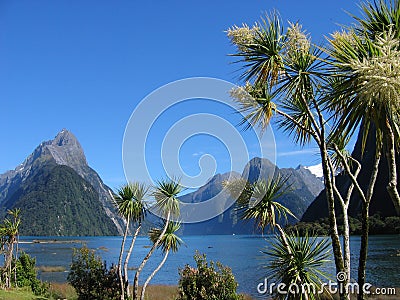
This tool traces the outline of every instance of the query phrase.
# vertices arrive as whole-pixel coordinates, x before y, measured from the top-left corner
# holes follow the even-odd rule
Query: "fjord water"
[[[265,271],[263,267],[267,262],[267,257],[260,252],[268,248],[273,238],[269,236],[249,236],[237,235],[233,236],[223,235],[208,235],[206,236],[182,236],[185,244],[181,246],[178,253],[171,253],[166,263],[153,280],[151,284],[177,285],[179,277],[178,270],[187,264],[194,266],[193,256],[196,250],[207,255],[208,259],[221,262],[231,268],[239,284],[238,290],[264,300],[266,296],[257,295],[257,284],[264,281]],[[93,249],[106,261],[108,266],[117,263],[122,237],[22,237],[20,248],[36,258],[37,266],[63,266],[68,270],[64,272],[39,272],[40,279],[47,281],[65,282],[72,256],[73,248],[79,248],[84,244]],[[399,277],[400,263],[400,236],[396,235],[370,236],[368,260],[367,282],[377,286],[388,287],[400,287]],[[137,267],[149,249],[150,243],[146,237],[138,237],[129,267]],[[351,239],[352,252],[351,257],[353,273],[351,278],[357,278],[356,270],[357,268],[360,237],[354,235]],[[156,252],[146,266],[141,276],[141,284],[162,259],[161,250]],[[324,270],[334,279],[334,265],[331,261]],[[132,281],[134,271],[130,271],[129,277]]]

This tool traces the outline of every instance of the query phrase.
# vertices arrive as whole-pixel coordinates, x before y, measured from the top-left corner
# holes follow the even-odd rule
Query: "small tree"
[[[29,255],[23,252],[22,252],[18,259],[14,260],[13,264],[16,270],[16,285],[20,287],[29,286],[31,286],[33,290],[34,288],[38,283],[40,281],[37,279],[36,262],[35,258],[30,257]]]
[[[156,201],[155,206],[159,213],[165,220],[165,225],[157,239],[153,244],[149,251],[138,268],[135,274],[134,280],[134,284],[133,299],[137,299],[139,283],[139,276],[144,267],[158,246],[161,242],[166,232],[171,216],[179,216],[180,211],[179,200],[176,196],[182,191],[182,187],[178,180],[173,179],[171,180],[160,180],[152,193]]]
[[[130,298],[130,293],[128,275],[128,266],[131,254],[137,237],[141,229],[142,222],[146,214],[146,206],[144,200],[147,193],[148,189],[145,185],[137,182],[133,182],[125,185],[118,189],[117,195],[115,195],[114,200],[119,213],[125,220],[126,226],[121,246],[117,269],[121,287],[121,300],[125,300],[125,294]],[[131,243],[125,258],[124,265],[124,273],[122,273],[122,266],[123,256],[125,249],[125,245],[127,237],[131,224],[136,224],[136,229],[132,237]]]
[[[78,295],[78,300],[93,300],[97,299],[114,300],[120,297],[121,287],[116,268],[113,266],[108,270],[106,263],[102,262],[101,258],[95,255],[95,250],[90,250],[85,246],[80,249],[74,249],[74,252],[72,260],[71,269],[66,280],[74,287]]]
[[[182,240],[175,234],[180,228],[180,224],[172,221],[169,221],[167,225],[162,226],[162,228],[168,227],[164,234],[158,247],[161,247],[164,254],[164,256],[162,260],[158,266],[149,276],[146,280],[142,288],[140,300],[145,300],[145,291],[147,286],[151,280],[155,275],[162,267],[166,261],[168,257],[170,251],[177,252],[179,247],[182,243]],[[163,230],[159,228],[152,228],[149,232],[150,239],[154,244],[158,240]]]
[[[222,265],[220,262],[214,263],[213,261],[207,262],[205,254],[201,255],[197,251],[194,257],[196,262],[197,268],[193,268],[187,265],[179,271],[180,278],[179,283],[179,295],[178,300],[189,300],[193,299],[200,300],[234,300],[243,299],[243,297],[236,292],[238,285],[230,268]]]

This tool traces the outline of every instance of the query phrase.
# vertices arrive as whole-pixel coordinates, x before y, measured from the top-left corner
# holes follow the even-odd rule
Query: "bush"
[[[111,300],[120,298],[120,285],[117,270],[113,265],[109,270],[106,264],[102,262],[101,258],[95,255],[94,250],[90,250],[85,246],[80,249],[75,249],[72,260],[71,269],[66,280],[74,287],[78,295],[78,299],[92,300],[97,299]]]
[[[188,300],[192,299],[203,300],[230,300],[243,299],[242,295],[237,295],[236,290],[238,285],[234,277],[230,268],[222,265],[220,262],[214,263],[213,261],[207,262],[205,254],[201,255],[197,251],[194,257],[198,268],[193,268],[187,265],[182,269],[179,270],[180,279],[179,282],[179,295],[178,300]]]
[[[14,261],[16,270],[16,278],[15,276],[17,286],[20,287],[30,286],[35,283],[38,279],[37,280],[36,264],[36,260],[27,254],[21,251],[20,255],[16,261]]]
[[[49,284],[41,281],[37,278],[36,264],[36,260],[26,253],[22,251],[18,259],[14,263],[16,270],[15,282],[18,287],[24,287],[29,286],[34,294],[37,296],[49,296]]]

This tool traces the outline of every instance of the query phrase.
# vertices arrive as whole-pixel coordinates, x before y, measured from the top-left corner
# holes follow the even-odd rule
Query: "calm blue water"
[[[221,262],[231,268],[239,284],[238,290],[257,297],[257,284],[263,281],[264,275],[263,265],[267,263],[267,257],[260,252],[270,245],[271,236],[227,236],[209,235],[207,236],[186,236],[182,237],[185,243],[180,249],[178,253],[171,253],[166,263],[153,280],[152,284],[159,284],[176,285],[179,279],[178,270],[188,264],[194,266],[193,255],[197,249],[200,253],[205,253],[208,259]],[[117,263],[122,237],[22,237],[20,241],[25,242],[19,247],[37,259],[37,266],[64,266],[68,269],[72,256],[72,248],[79,248],[84,244],[93,249],[110,265]],[[369,255],[367,281],[372,284],[385,287],[400,286],[399,274],[400,266],[400,236],[371,236],[369,246]],[[142,259],[147,253],[150,243],[146,237],[138,237],[130,263],[131,267],[139,265]],[[351,237],[353,278],[357,277],[356,270],[357,266],[360,237]],[[162,258],[161,252],[156,251],[146,266],[141,276],[141,284]],[[41,280],[49,281],[66,282],[67,272],[39,273]],[[57,239],[57,243],[29,243],[36,239],[42,241]],[[335,274],[333,262],[326,266],[326,271],[331,274]],[[133,280],[134,270],[129,275],[131,281]]]

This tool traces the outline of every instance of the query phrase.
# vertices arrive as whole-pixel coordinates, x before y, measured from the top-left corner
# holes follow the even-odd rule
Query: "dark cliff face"
[[[0,205],[4,210],[18,206],[25,210],[21,203],[28,204],[24,201],[20,202],[21,198],[27,195],[33,195],[35,183],[32,178],[45,180],[40,176],[52,169],[58,172],[74,172],[82,181],[82,183],[76,183],[76,177],[67,176],[71,181],[75,187],[78,186],[84,187],[88,183],[95,193],[95,197],[87,195],[81,199],[95,199],[96,210],[91,213],[99,215],[99,218],[103,218],[103,213],[113,225],[115,234],[122,232],[119,219],[112,204],[112,191],[104,184],[99,176],[87,163],[82,147],[74,135],[64,128],[53,140],[42,142],[22,164],[12,170],[0,175]],[[68,193],[68,187],[59,185],[60,191],[52,191],[56,194],[63,193]],[[34,212],[32,208],[35,204],[35,197],[29,196],[30,206],[30,211]],[[109,234],[113,231],[108,228],[103,234]],[[69,168],[53,168],[57,166],[65,166]],[[61,231],[60,235],[67,234],[67,231]],[[46,186],[46,182],[42,182],[41,187]],[[95,234],[101,234],[100,231]],[[51,214],[51,210],[47,213]]]
[[[394,206],[386,189],[388,182],[389,175],[386,156],[382,155],[379,167],[379,171],[370,207],[370,216],[378,213],[384,216],[392,216],[396,215]],[[375,134],[373,130],[371,130],[368,135],[364,153],[363,156],[361,151],[362,143],[362,136],[359,134],[352,156],[356,159],[361,162],[362,168],[358,177],[359,183],[364,192],[367,190],[369,183],[374,161],[375,151]],[[317,198],[311,204],[302,217],[302,221],[308,222],[317,220],[328,216],[327,200],[326,199],[325,190],[323,190]],[[362,202],[357,192],[354,190],[349,207],[349,212],[350,216],[355,217],[361,213]],[[336,180],[339,191],[344,195],[351,183],[351,181],[346,174],[342,173],[336,176]],[[335,203],[336,213],[340,215],[339,203]],[[397,155],[397,167],[399,170],[400,164],[400,157]]]
[[[323,187],[323,183],[314,175],[310,171],[300,167],[296,169],[290,168],[284,169],[280,169],[267,159],[261,158],[252,158],[246,165],[242,174],[234,173],[217,174],[206,184],[194,192],[180,197],[183,202],[199,202],[206,201],[222,191],[222,182],[230,177],[229,176],[246,178],[252,182],[258,179],[268,179],[279,174],[283,176],[290,176],[287,186],[288,192],[276,200],[286,206],[300,219],[307,207]],[[220,215],[210,220],[194,224],[183,224],[183,230],[184,234],[245,234],[259,233],[256,229],[253,221],[242,221],[238,212],[232,207]],[[289,218],[290,223],[296,222],[294,218]],[[224,197],[228,200],[229,194],[225,193]],[[310,190],[309,185],[313,187]]]

